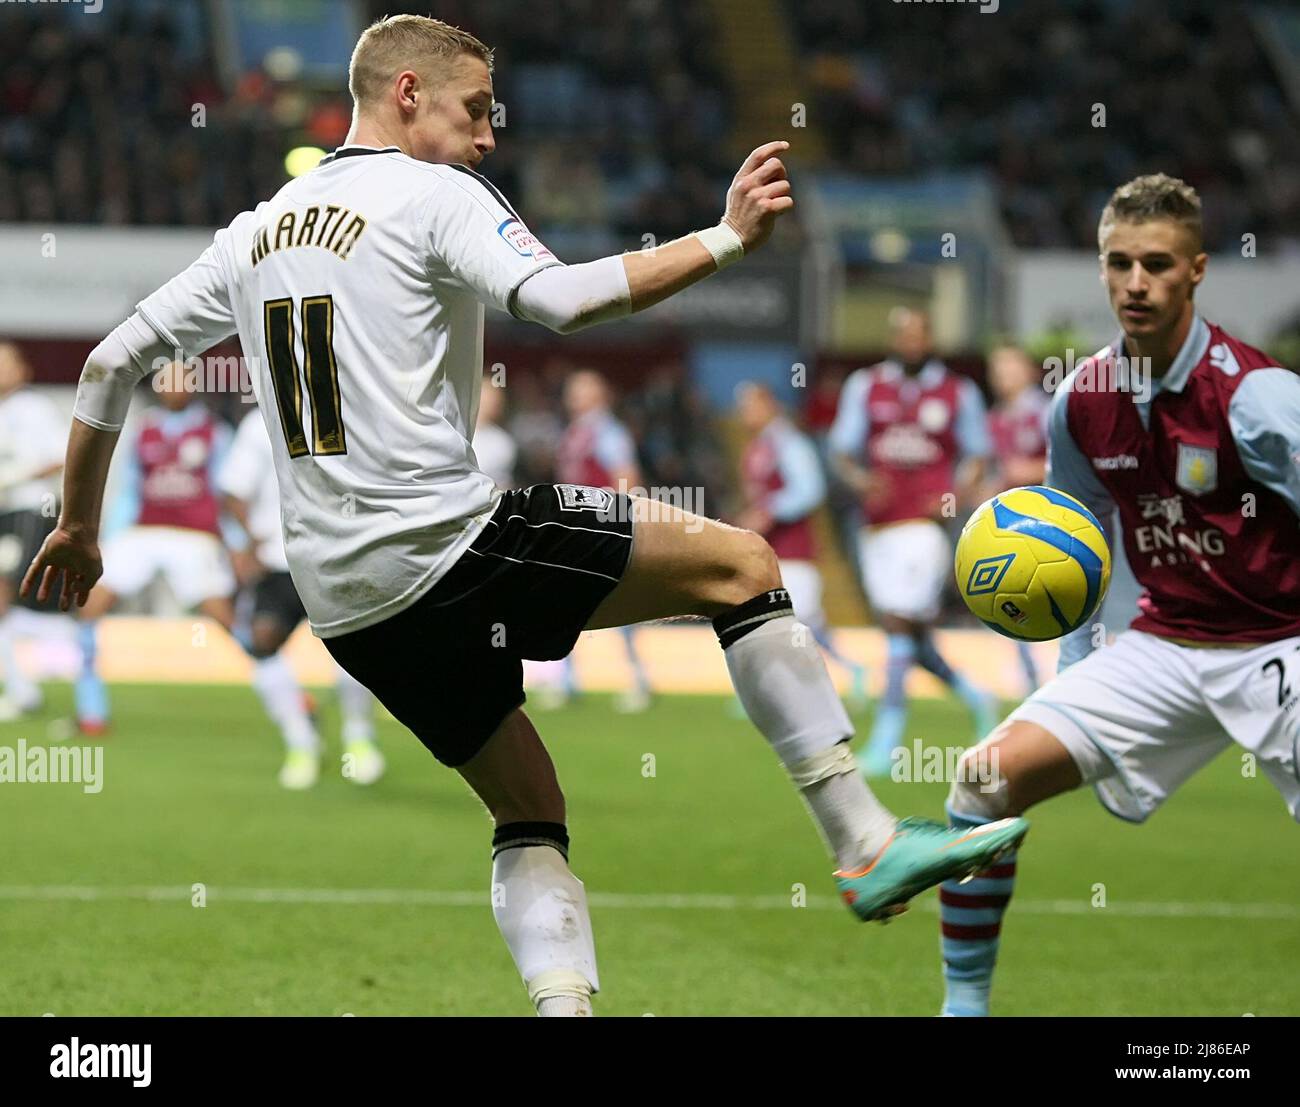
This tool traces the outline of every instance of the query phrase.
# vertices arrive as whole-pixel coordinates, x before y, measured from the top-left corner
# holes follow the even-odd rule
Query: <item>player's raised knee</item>
[[[732,534],[721,580],[713,598],[718,607],[714,614],[746,602],[762,592],[782,587],[779,565],[775,552],[763,537],[753,531],[737,530]]]

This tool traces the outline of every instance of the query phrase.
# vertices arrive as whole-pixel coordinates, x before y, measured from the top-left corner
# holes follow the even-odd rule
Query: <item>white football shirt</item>
[[[518,452],[514,439],[503,427],[493,423],[485,423],[477,426],[473,441],[474,450],[483,470],[499,488],[510,489],[515,487],[514,471]]]
[[[289,570],[282,530],[279,490],[272,447],[264,419],[258,411],[251,411],[241,421],[217,477],[218,491],[243,501],[247,506],[248,529],[258,561],[269,570],[283,573]]]
[[[0,398],[0,474],[7,472],[28,475],[63,462],[67,439],[66,418],[48,397],[29,387],[22,387]],[[37,511],[46,505],[48,496],[57,494],[62,480],[58,474],[36,479],[22,479],[7,487],[0,485],[0,511]]]
[[[392,149],[349,146],[326,157],[317,169],[288,183],[270,200],[236,217],[192,266],[138,305],[140,316],[166,341],[190,356],[237,331],[272,442],[289,567],[315,633],[325,638],[360,629],[397,614],[421,597],[468,547],[488,520],[500,494],[479,467],[471,445],[481,383],[484,304],[510,312],[519,284],[541,269],[561,263],[531,234],[494,186],[465,166],[422,163]]]

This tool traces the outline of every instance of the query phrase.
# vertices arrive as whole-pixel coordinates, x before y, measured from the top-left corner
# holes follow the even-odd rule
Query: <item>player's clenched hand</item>
[[[26,572],[20,590],[21,595],[28,596],[35,587],[37,601],[44,602],[52,593],[62,577],[62,587],[59,597],[59,610],[68,611],[74,602],[79,606],[84,606],[90,591],[102,574],[102,562],[97,542],[83,538],[59,526],[48,536]]]
[[[771,234],[777,217],[793,207],[794,203],[785,168],[778,155],[789,147],[789,143],[783,140],[766,143],[754,150],[741,166],[728,191],[724,221],[737,232],[747,253],[762,245]]]

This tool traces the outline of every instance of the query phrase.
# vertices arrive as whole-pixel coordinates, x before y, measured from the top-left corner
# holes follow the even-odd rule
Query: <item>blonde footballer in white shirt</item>
[[[719,224],[657,248],[562,265],[476,168],[493,150],[491,51],[468,33],[424,17],[398,16],[375,23],[360,38],[349,73],[356,114],[345,146],[222,231],[198,262],[153,295],[91,354],[83,374],[66,467],[64,514],[23,582],[47,594],[62,581],[62,603],[82,603],[101,572],[97,536],[103,481],[134,382],[157,356],[200,352],[236,331],[255,368],[254,385],[273,443],[289,566],[313,627],[332,654],[480,796],[494,820],[493,913],[536,1008],[543,1015],[587,1015],[599,983],[585,890],[568,868],[565,803],[549,755],[523,710],[522,660],[563,657],[582,631],[688,614],[712,619],[739,697],[806,801],[839,867],[835,880],[860,919],[886,918],[925,886],[983,868],[1022,839],[1028,824],[1014,819],[965,837],[929,820],[895,820],[862,782],[847,744],[853,730],[810,635],[798,631],[771,547],[754,533],[601,488],[560,484],[503,492],[476,465],[471,443],[479,396],[485,304],[565,333],[645,309],[761,247],[793,202],[779,140],[755,148],[733,179]]]

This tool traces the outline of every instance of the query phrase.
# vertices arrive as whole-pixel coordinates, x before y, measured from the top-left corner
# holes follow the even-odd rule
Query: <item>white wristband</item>
[[[742,258],[745,252],[742,240],[733,228],[725,222],[720,222],[718,225],[696,232],[696,236],[711,254],[719,271]]]

